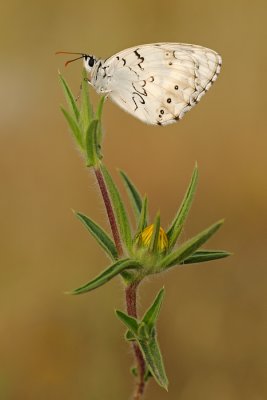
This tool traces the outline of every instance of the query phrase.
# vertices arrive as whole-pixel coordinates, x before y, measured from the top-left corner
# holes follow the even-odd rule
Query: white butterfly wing
[[[103,79],[107,78],[109,82],[107,88],[111,99],[126,111],[149,124],[165,125],[177,121],[198,102],[211,86],[219,74],[221,65],[221,58],[219,54],[210,49],[195,45],[171,43],[160,43],[154,44],[137,46],[120,52],[106,60],[102,66],[105,72]]]

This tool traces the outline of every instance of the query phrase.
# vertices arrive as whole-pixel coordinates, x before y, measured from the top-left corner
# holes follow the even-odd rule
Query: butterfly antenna
[[[65,66],[66,68],[68,64],[77,60],[85,57],[87,55],[83,53],[71,52],[62,51],[58,51],[54,54],[58,55],[56,54],[75,54],[80,56],[74,59],[69,60],[65,62]]]

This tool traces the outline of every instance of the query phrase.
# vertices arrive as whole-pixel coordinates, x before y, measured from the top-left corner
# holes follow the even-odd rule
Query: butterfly
[[[106,59],[99,59],[95,56],[82,53],[67,53],[71,54],[80,54],[78,58],[68,61],[65,65],[83,57],[84,65],[90,76],[88,81],[98,93],[105,95],[127,112],[146,123],[156,125],[166,125],[182,119],[184,115],[196,105],[213,84],[220,72],[222,61],[221,56],[213,50],[197,45],[177,43],[156,43],[137,46],[126,49]]]

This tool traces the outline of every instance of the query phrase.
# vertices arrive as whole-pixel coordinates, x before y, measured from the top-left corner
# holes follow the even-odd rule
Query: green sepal
[[[224,221],[222,220],[219,221],[187,241],[183,244],[175,251],[163,258],[161,262],[160,261],[160,266],[162,269],[166,269],[175,265],[181,264],[190,256],[202,245],[220,228]]]
[[[83,223],[86,228],[96,240],[99,244],[106,252],[112,260],[114,260],[118,259],[118,253],[116,247],[114,243],[107,233],[97,224],[91,219],[88,217],[79,212],[75,212],[75,214],[79,220]]]
[[[89,99],[89,88],[87,72],[85,68],[84,67],[82,75],[81,92],[81,100],[80,119],[79,119],[83,132],[87,132],[90,123],[94,117],[91,103]]]
[[[137,235],[143,231],[147,226],[147,219],[148,201],[146,196],[145,196],[142,201],[142,206],[140,215],[138,223],[137,234]]]
[[[88,292],[97,288],[103,285],[119,274],[126,269],[137,269],[141,267],[139,263],[137,261],[129,259],[124,259],[118,261],[110,266],[94,279],[82,286],[70,292],[67,292],[67,294],[74,294],[72,295],[82,294]]]
[[[67,83],[61,74],[59,72],[59,77],[61,85],[62,85],[65,96],[69,107],[72,113],[76,120],[76,122],[79,122],[80,113],[78,108],[77,103]]]
[[[198,250],[190,256],[184,260],[183,264],[188,264],[205,262],[219,259],[227,257],[231,255],[232,255],[232,253],[220,250]]]
[[[102,164],[100,167],[110,194],[112,201],[113,208],[115,213],[117,222],[119,227],[120,234],[123,241],[128,249],[131,250],[132,245],[131,230],[129,220],[123,203],[118,189],[113,180],[107,169]]]
[[[81,149],[82,150],[84,149],[84,145],[83,140],[82,133],[78,124],[74,116],[73,116],[61,106],[60,108],[66,119],[70,128],[72,134],[75,140]]]
[[[173,221],[172,222],[170,227],[167,232],[167,236],[169,243],[169,249],[173,248],[181,232],[186,218],[192,205],[193,199],[195,193],[198,180],[198,168],[196,163],[192,176],[190,183],[187,190],[180,207]]]
[[[142,199],[137,189],[133,183],[123,170],[119,170],[120,174],[127,191],[131,204],[133,208],[136,219],[138,222],[142,208]]]
[[[97,130],[99,121],[95,119],[93,120],[92,120],[87,130],[86,135],[85,144],[86,142],[86,163],[87,167],[97,166],[99,162],[98,153],[98,152]]]
[[[160,228],[160,215],[158,212],[154,220],[153,227],[153,231],[150,243],[149,244],[149,252],[150,250],[152,254],[155,254],[157,252],[158,248],[158,243]]]
[[[164,296],[164,290],[165,292],[164,286],[159,292],[156,297],[154,301],[148,310],[147,310],[142,319],[142,322],[147,326],[149,334],[151,334],[152,330],[152,329],[155,325],[157,321],[162,303]]]

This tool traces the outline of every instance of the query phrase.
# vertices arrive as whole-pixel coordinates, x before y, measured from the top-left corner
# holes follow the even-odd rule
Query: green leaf
[[[75,117],[76,122],[79,122],[79,112],[76,101],[67,83],[61,74],[59,74],[59,77],[61,85],[62,85],[65,96],[70,109],[72,111],[73,115],[73,117]]]
[[[147,226],[147,211],[148,207],[147,202],[147,197],[145,196],[142,202],[142,206],[140,215],[138,225],[137,231],[137,235],[143,231]]]
[[[188,214],[192,204],[194,195],[196,189],[198,178],[198,169],[196,164],[194,169],[192,177],[189,186],[178,211],[167,233],[167,237],[169,242],[169,247],[171,250],[174,246],[180,234],[184,224],[186,218]]]
[[[141,322],[139,324],[136,318],[130,317],[126,314],[120,311],[116,312],[120,320],[125,324],[128,329],[125,336],[126,340],[132,341],[136,340],[138,343],[143,355],[150,373],[154,377],[158,384],[167,390],[168,384],[168,379],[167,379],[161,354],[158,342],[156,336],[155,324],[158,317],[164,294],[164,287],[159,292],[151,306],[145,314]],[[147,378],[149,378],[149,374],[147,372]]]
[[[138,191],[131,180],[130,179],[126,174],[126,173],[121,170],[119,171],[126,189],[131,203],[137,220],[139,219],[142,208],[142,199]]]
[[[158,318],[158,317],[163,299],[164,295],[164,288],[162,288],[157,295],[154,301],[150,307],[146,312],[143,317],[141,322],[146,326],[146,329],[149,335],[151,335],[152,329],[155,325]],[[132,333],[128,330],[125,335],[125,339],[129,341],[136,340]],[[139,331],[141,326],[140,324]]]
[[[231,255],[231,253],[225,251],[219,250],[200,250],[198,251],[197,251],[193,254],[183,261],[183,264],[188,264],[205,262],[219,259],[227,257]]]
[[[89,89],[87,72],[85,68],[83,70],[82,78],[83,76],[81,87],[81,104],[80,119],[80,123],[84,132],[87,132],[90,123],[94,117],[91,103],[89,99]]]
[[[131,372],[134,377],[138,377],[138,369],[136,367],[132,367],[131,370]]]
[[[125,340],[128,341],[136,341],[136,338],[133,333],[129,330],[127,330],[125,334]]]
[[[124,323],[131,333],[131,335],[135,337],[138,342],[139,346],[141,350],[149,370],[159,385],[167,390],[168,384],[168,379],[167,379],[161,354],[156,335],[154,335],[148,339],[143,339],[139,337],[138,333],[140,325],[136,318],[131,317],[121,311],[117,310],[116,313],[119,319]],[[130,335],[127,332],[126,335]]]
[[[133,335],[137,335],[139,325],[137,319],[131,316],[130,316],[123,312],[119,310],[116,310],[115,312],[118,318],[123,322]]]
[[[138,342],[148,368],[150,372],[153,376],[157,383],[166,390],[168,390],[168,380],[166,375],[162,357],[159,346],[156,336],[149,341],[139,340]]]
[[[68,294],[73,294],[73,295],[86,293],[101,286],[106,283],[114,277],[119,274],[126,269],[137,269],[142,266],[137,262],[137,261],[129,259],[124,259],[118,261],[110,266],[99,275],[95,278],[86,284],[72,291],[67,293]]]
[[[117,222],[119,226],[121,237],[125,244],[128,249],[131,250],[132,242],[131,235],[131,231],[129,221],[119,192],[111,176],[106,168],[102,165],[100,166],[102,172],[111,197],[114,210],[116,217]]]
[[[150,369],[146,369],[146,372],[144,378],[145,382],[147,382],[152,376],[153,378],[153,376],[149,370]]]
[[[84,148],[82,136],[79,126],[74,117],[70,114],[62,107],[61,108],[61,109],[68,123],[72,134],[76,142],[78,143],[79,147],[83,150]]]
[[[161,261],[160,266],[166,269],[172,266],[177,265],[183,263],[185,259],[186,259],[190,256],[201,246],[220,228],[224,221],[221,220],[211,226],[183,244],[175,251],[174,251],[168,255]]]
[[[103,133],[102,130],[102,117],[103,109],[106,98],[106,96],[102,96],[99,102],[98,107],[96,113],[96,117],[99,121],[99,123],[97,133],[97,143],[100,145],[102,142]],[[103,155],[99,154],[99,158],[102,158],[102,156]],[[99,147],[98,151],[99,149],[99,153],[100,152],[100,148]]]
[[[110,257],[111,259],[116,260],[118,257],[118,255],[116,247],[114,243],[107,233],[97,224],[92,220],[88,217],[79,212],[75,213],[77,217],[84,225],[87,229],[97,241],[99,244],[106,252]]]
[[[161,214],[157,213],[153,225],[153,231],[150,243],[149,244],[149,250],[153,253],[157,252],[158,248],[159,237],[160,229],[160,215]]]
[[[86,146],[87,166],[89,167],[93,166],[97,166],[99,161],[98,156],[98,152],[97,145],[98,147],[97,140],[97,134],[98,120],[92,120],[90,124],[86,133]]]
[[[138,335],[139,340],[149,340],[150,338],[150,336],[148,328],[144,322],[142,320],[139,324],[138,331],[137,335]]]
[[[149,331],[150,332],[155,325],[158,318],[164,295],[164,288],[162,288],[157,295],[154,301],[150,307],[146,312],[143,318],[142,317],[142,322],[146,325]]]

